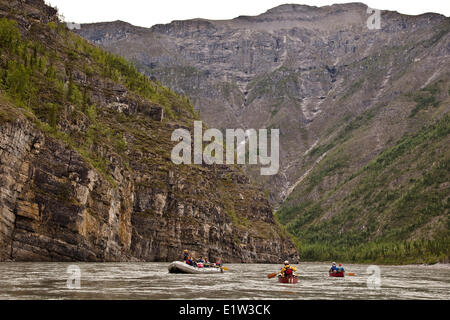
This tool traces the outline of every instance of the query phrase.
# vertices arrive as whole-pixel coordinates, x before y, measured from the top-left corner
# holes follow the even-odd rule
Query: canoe
[[[280,283],[284,283],[295,284],[298,282],[298,277],[296,276],[292,276],[284,277],[278,276],[278,280]]]
[[[334,273],[329,273],[329,276],[332,277],[344,277],[344,272],[338,272]]]
[[[223,273],[223,269],[222,268],[214,267],[200,268],[189,265],[184,262],[178,261],[173,261],[168,267],[169,273],[177,273],[198,274],[214,274]]]

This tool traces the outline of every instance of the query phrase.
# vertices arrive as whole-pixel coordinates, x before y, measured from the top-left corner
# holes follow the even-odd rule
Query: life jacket
[[[281,272],[282,274],[282,276],[288,276],[293,275],[294,270],[295,269],[290,266],[291,265],[287,265],[283,267]]]

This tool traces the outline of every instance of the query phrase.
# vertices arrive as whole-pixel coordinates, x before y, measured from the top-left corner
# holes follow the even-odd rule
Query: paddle
[[[273,274],[268,274],[267,278],[268,277],[270,279],[276,276],[277,276],[278,273],[271,273]]]

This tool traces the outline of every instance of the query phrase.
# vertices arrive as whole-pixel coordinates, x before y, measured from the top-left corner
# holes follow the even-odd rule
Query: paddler
[[[195,262],[195,258],[191,257],[191,256],[188,250],[184,250],[184,258],[183,258],[186,264],[193,266],[195,266],[198,264]]]
[[[201,255],[200,257],[197,261],[197,267],[202,268],[204,267],[204,263],[205,261]]]
[[[336,273],[337,271],[336,262],[332,262],[332,265],[329,271],[329,273]]]
[[[187,261],[186,259],[186,264],[196,267],[197,265],[196,261],[195,263],[195,258],[193,258],[189,256],[188,257]]]
[[[284,263],[284,267],[281,269],[280,273],[282,277],[288,277],[286,276],[296,275],[294,274],[297,270],[295,266],[290,266],[289,261],[286,260]]]

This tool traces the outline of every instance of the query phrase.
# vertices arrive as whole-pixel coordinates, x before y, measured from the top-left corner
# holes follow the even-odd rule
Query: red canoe
[[[280,283],[284,283],[295,284],[298,282],[298,277],[296,276],[280,277],[279,275],[278,280]]]
[[[329,273],[329,276],[332,277],[344,277],[344,272],[338,272],[334,273]]]

